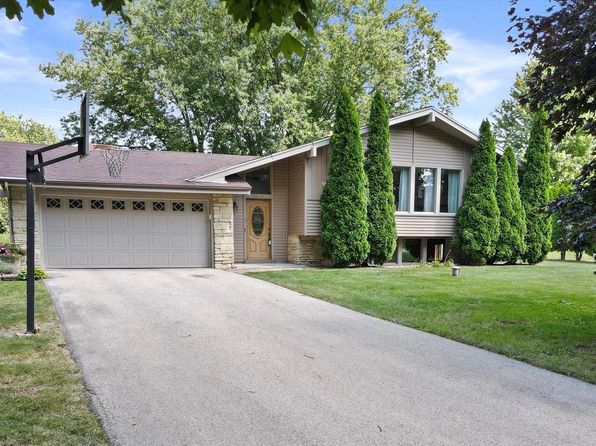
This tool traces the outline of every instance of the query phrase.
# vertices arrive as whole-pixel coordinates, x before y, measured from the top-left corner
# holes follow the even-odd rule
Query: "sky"
[[[452,111],[454,118],[471,129],[477,130],[483,118],[487,117],[503,99],[507,97],[515,75],[527,60],[526,56],[512,54],[507,39],[509,0],[420,0],[430,11],[438,13],[436,27],[441,30],[452,49],[448,56],[448,62],[440,66],[439,74],[459,88],[459,106]],[[58,52],[80,52],[81,41],[74,31],[75,22],[77,17],[102,19],[101,8],[92,8],[90,0],[55,0],[56,15],[39,20],[27,7],[22,21],[8,21],[0,11],[0,111],[37,120],[54,128],[61,135],[60,118],[78,109],[78,102],[55,98],[53,91],[61,85],[44,77],[39,71],[38,66],[56,60]],[[534,7],[544,5],[546,0],[525,0],[524,4]],[[388,6],[393,9],[403,2],[398,0],[388,0]]]

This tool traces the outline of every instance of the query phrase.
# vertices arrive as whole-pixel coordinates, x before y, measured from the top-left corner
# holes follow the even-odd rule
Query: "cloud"
[[[27,29],[21,22],[16,19],[9,20],[6,16],[0,14],[0,36],[13,36],[17,37],[23,35]]]
[[[448,56],[448,62],[443,64],[439,68],[439,75],[452,82],[459,90],[460,107],[455,113],[457,118],[461,120],[464,124],[474,129],[478,128],[481,119],[489,115],[500,102],[507,97],[516,73],[520,71],[527,58],[523,55],[517,55],[510,52],[510,48],[505,42],[501,45],[490,42],[470,39],[459,32],[448,30],[443,33],[445,38],[452,48]]]

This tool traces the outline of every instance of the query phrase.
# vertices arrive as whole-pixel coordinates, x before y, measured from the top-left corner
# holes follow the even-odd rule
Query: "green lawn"
[[[463,267],[461,278],[452,278],[450,268],[415,267],[411,268],[313,269],[260,272],[251,275],[312,296],[368,314],[489,350],[596,384],[596,277],[593,273],[596,268],[595,263],[546,261],[538,265]]]
[[[23,333],[25,325],[25,282],[0,282],[0,444],[7,446],[20,445],[103,445],[107,443],[97,417],[89,408],[78,370],[65,347],[64,340],[49,296],[43,284],[37,284],[37,322],[42,332],[34,336],[15,336],[16,332]]]

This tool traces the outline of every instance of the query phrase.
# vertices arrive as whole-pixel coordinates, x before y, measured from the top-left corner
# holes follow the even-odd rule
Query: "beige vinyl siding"
[[[287,261],[287,245],[288,223],[288,164],[287,160],[282,160],[272,164],[272,235],[272,260],[279,261]]]
[[[408,166],[413,163],[414,135],[414,127],[406,125],[390,127],[390,154],[393,165],[399,165]]]
[[[396,214],[396,220],[398,237],[452,237],[455,227],[455,217],[446,215],[414,215]]]
[[[233,199],[236,204],[236,208],[234,212],[233,224],[234,228],[234,262],[245,262],[245,224],[246,220],[245,211],[245,198],[241,195],[234,195]]]
[[[330,158],[330,151],[328,146],[318,149],[317,157],[313,158],[308,158],[306,162],[306,235],[318,235],[320,232],[320,198],[325,181],[326,183]]]
[[[288,159],[288,234],[305,235],[305,155],[298,155]]]
[[[414,136],[414,165],[418,167],[438,167],[448,169],[464,169],[465,163],[465,149],[468,147],[463,143],[455,138],[431,126],[426,125],[424,126],[415,127]]]

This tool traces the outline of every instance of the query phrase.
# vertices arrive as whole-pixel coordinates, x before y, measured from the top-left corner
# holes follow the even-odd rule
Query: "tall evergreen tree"
[[[338,100],[332,137],[330,142],[331,156],[328,177],[321,196],[321,231],[319,243],[324,256],[332,261],[335,266],[344,267],[353,264],[361,264],[367,257],[369,249],[367,215],[367,181],[364,169],[364,158],[357,111],[348,90],[342,87]]]
[[[519,189],[517,177],[517,162],[512,147],[508,145],[498,164],[498,169],[496,193],[497,202],[499,209],[499,235],[496,245],[495,261],[504,261],[508,263],[515,263],[524,251],[524,246],[525,226],[523,209],[519,194]]]
[[[513,150],[506,150],[503,157],[509,161],[510,165],[510,169],[513,187],[511,196],[512,200],[513,216],[512,220],[510,222],[511,228],[517,233],[516,240],[519,240],[519,244],[517,244],[513,250],[513,256],[507,263],[515,263],[525,253],[526,249],[525,239],[527,230],[526,225],[526,216],[524,207],[521,200],[518,167],[518,162]]]
[[[545,258],[551,247],[551,220],[549,215],[541,209],[549,203],[549,186],[551,178],[550,159],[550,133],[546,125],[547,114],[541,110],[534,115],[526,156],[526,169],[522,176],[520,195],[526,214],[526,251],[522,259],[531,264],[538,263]]]
[[[389,118],[384,97],[380,92],[376,91],[372,101],[369,122],[369,129],[365,162],[364,166],[368,181],[369,189],[369,196],[367,217],[368,221],[368,239],[370,247],[369,259],[376,264],[383,264],[391,258],[395,250],[397,237],[395,218],[395,201],[393,193],[393,181],[392,166],[389,149]]]
[[[462,206],[458,210],[456,217],[456,227],[453,242],[457,250],[459,260],[466,264],[483,264],[494,257],[496,242],[499,235],[499,211],[496,196],[496,189],[497,177],[495,143],[489,121],[485,119],[480,126],[480,137],[474,152],[471,168],[464,193]]]

